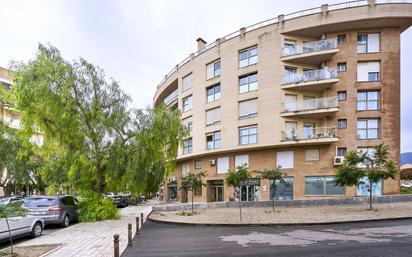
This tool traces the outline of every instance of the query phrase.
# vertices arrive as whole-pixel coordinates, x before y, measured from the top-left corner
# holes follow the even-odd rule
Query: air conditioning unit
[[[176,178],[177,177],[173,176],[168,179],[169,184],[171,182],[175,182],[176,180]]]
[[[342,164],[344,160],[344,156],[335,156],[333,160],[335,166],[337,166],[342,165]]]
[[[210,165],[213,166],[217,163],[216,162],[215,159],[210,159],[209,162]]]

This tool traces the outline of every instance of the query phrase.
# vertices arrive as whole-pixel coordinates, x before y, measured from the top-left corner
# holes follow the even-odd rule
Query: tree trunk
[[[370,205],[369,209],[372,210],[372,188],[373,184],[372,181],[369,180],[369,196],[370,194],[369,201]]]
[[[242,214],[241,203],[241,199],[239,196],[239,203],[240,217],[240,221],[242,224]]]
[[[194,213],[194,191],[193,189],[191,193],[192,197],[191,201],[192,205],[192,216]]]
[[[274,214],[275,212],[275,195],[273,195],[272,200],[272,207]]]
[[[4,215],[7,217],[5,217],[8,229],[9,236],[10,242],[11,252],[10,252],[13,257],[14,254],[13,243],[11,234],[10,227],[7,215]]]

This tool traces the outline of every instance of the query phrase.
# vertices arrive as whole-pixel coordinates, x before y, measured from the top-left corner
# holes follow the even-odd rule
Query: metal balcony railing
[[[178,89],[175,90],[167,96],[165,97],[163,102],[167,105],[177,98],[178,94]]]
[[[289,72],[288,74],[284,76],[283,83],[284,84],[300,83],[305,82],[324,80],[329,79],[333,79],[338,77],[337,72],[337,68],[330,68],[324,67],[326,68],[321,69],[305,71],[300,75],[293,73]]]
[[[285,102],[281,105],[283,106],[282,112],[294,112],[303,111],[316,110],[321,109],[334,108],[338,107],[338,102],[337,97],[328,97],[324,98],[318,98],[301,100],[289,102]]]
[[[323,40],[308,42],[301,44],[290,45],[284,46],[283,50],[283,56],[289,56],[307,53],[316,52],[333,49],[337,48],[337,39],[335,38],[330,38],[332,39],[327,39]]]
[[[296,141],[301,140],[318,139],[333,138],[337,138],[337,128],[336,126],[332,127],[323,127],[307,126],[307,127],[282,131],[282,141]]]

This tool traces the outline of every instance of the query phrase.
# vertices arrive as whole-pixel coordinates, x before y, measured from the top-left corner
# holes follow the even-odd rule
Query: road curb
[[[235,223],[231,224],[227,223],[196,223],[182,222],[161,220],[150,218],[150,214],[147,218],[147,220],[154,223],[165,224],[186,226],[215,227],[281,227],[304,226],[326,225],[345,224],[351,224],[373,222],[391,221],[404,220],[408,220],[408,219],[412,220],[412,216],[408,217],[402,217],[382,218],[378,219],[356,220],[339,221],[325,222],[319,222],[297,223]]]

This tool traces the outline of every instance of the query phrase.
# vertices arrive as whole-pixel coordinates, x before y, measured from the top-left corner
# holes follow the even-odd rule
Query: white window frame
[[[228,173],[229,169],[229,157],[218,157],[217,160],[217,169],[216,167],[217,174],[223,174]]]
[[[357,53],[376,53],[380,52],[380,33],[359,33],[357,36]],[[364,41],[365,43],[360,44],[359,37],[365,37],[366,35],[366,41]]]
[[[357,120],[357,139],[360,140],[375,139],[379,139],[380,137],[380,130],[381,128],[380,119],[376,118],[363,119],[363,118]],[[377,125],[377,128],[373,127],[372,128],[370,124],[369,126],[370,121],[376,121]],[[371,130],[376,130],[376,137],[373,137],[369,136]],[[358,132],[361,130],[361,131],[365,131],[366,137],[364,138],[362,138]],[[366,124],[365,128],[359,128],[359,123],[361,122],[366,122]]]
[[[191,88],[192,88],[192,73],[189,73],[189,74],[183,77],[182,80],[182,90],[183,92]]]
[[[182,111],[185,112],[190,111],[192,108],[192,96],[190,96],[192,95],[188,96],[182,99]]]
[[[376,82],[381,80],[381,75],[380,71],[381,69],[381,65],[380,61],[363,61],[357,63],[357,82]],[[370,79],[373,74],[377,74],[377,79]]]
[[[278,151],[276,154],[276,167],[282,169],[293,169],[294,167],[294,151]]]
[[[221,114],[221,108],[219,107],[217,107],[212,109],[206,110],[206,126],[213,126],[219,124],[221,121],[220,112]]]
[[[182,141],[182,150],[183,154],[188,154],[192,153],[193,149],[193,140],[192,138],[188,138],[183,140]],[[189,143],[190,141],[190,145]]]
[[[258,63],[258,46],[252,46],[252,47],[239,51],[239,55],[238,53],[239,59],[239,68],[242,68],[250,66]],[[246,55],[246,58],[243,58],[244,55]]]
[[[218,77],[220,77],[221,73],[221,61],[222,60],[218,59],[206,65],[206,79],[209,80]]]
[[[240,166],[245,167],[249,167],[249,155],[236,155],[235,158],[235,168],[239,167]]]
[[[239,119],[244,119],[253,118],[258,116],[258,99],[256,98],[252,99],[251,99],[239,102],[238,105]],[[245,109],[245,113],[242,113],[242,109]]]

